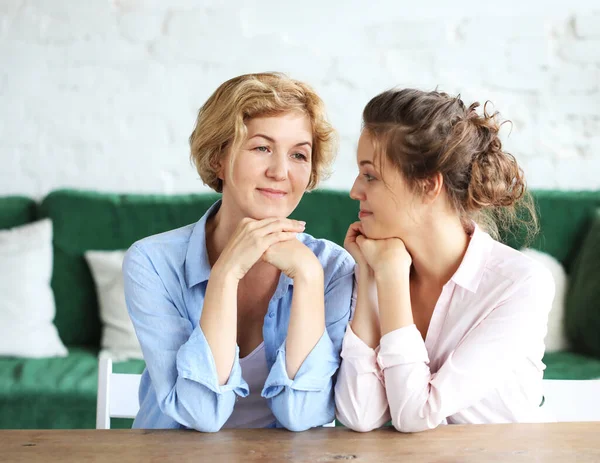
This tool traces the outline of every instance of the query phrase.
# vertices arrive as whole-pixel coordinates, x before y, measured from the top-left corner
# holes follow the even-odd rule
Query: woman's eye
[[[374,179],[376,178],[371,175],[367,173],[363,174],[363,175],[367,182],[369,182],[373,180],[376,180]]]
[[[303,160],[303,161],[308,159],[306,155],[302,153],[295,153],[291,156],[295,159],[299,160]]]
[[[266,146],[258,146],[260,147],[256,147],[255,150],[262,152],[268,152],[269,150],[270,149]]]

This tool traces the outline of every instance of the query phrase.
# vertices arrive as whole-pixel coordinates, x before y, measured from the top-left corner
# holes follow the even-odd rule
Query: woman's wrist
[[[313,285],[319,283],[323,284],[324,278],[323,268],[317,259],[316,266],[315,264],[304,266],[296,272],[293,277],[294,283],[295,285],[300,284],[300,285],[304,284]]]
[[[365,262],[358,262],[356,266],[356,276],[359,283],[363,281],[372,281],[375,275],[373,269]]]
[[[237,276],[238,272],[231,266],[218,261],[217,261],[211,269],[210,278],[215,281],[220,281],[223,285],[230,284],[239,284],[239,279]]]
[[[410,267],[407,268],[399,266],[385,266],[374,271],[373,279],[374,278],[378,286],[390,284],[395,285],[401,284],[404,282],[408,283],[410,274]]]

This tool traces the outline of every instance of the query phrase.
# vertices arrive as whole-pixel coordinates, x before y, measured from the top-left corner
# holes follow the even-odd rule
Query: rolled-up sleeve
[[[364,343],[353,331],[349,325],[346,331],[341,355],[343,359],[335,389],[336,414],[341,423],[357,432],[367,432],[380,427],[390,420],[390,416],[383,375],[377,361],[379,348],[373,349]]]
[[[238,349],[229,379],[225,385],[219,385],[214,360],[207,341],[198,324],[194,325],[179,312],[150,259],[134,244],[126,254],[123,265],[124,286],[127,308],[141,346],[148,371],[160,410],[175,421],[186,427],[206,432],[217,432],[231,415],[237,396],[246,397],[250,390],[242,377]]]
[[[335,411],[333,391],[336,374],[340,364],[340,355],[342,340],[351,312],[354,264],[348,257],[327,287],[325,293],[325,313],[343,314],[338,319],[326,324],[326,329],[317,343],[303,362],[293,380],[287,376],[285,342],[278,348],[276,359],[271,369],[261,395],[268,399],[272,412],[281,425],[292,431],[300,431],[332,422],[335,417]]]

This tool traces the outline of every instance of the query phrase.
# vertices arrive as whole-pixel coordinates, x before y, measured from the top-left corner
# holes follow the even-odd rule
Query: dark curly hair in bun
[[[423,187],[425,180],[438,173],[442,174],[447,194],[455,210],[459,213],[465,227],[470,228],[471,219],[478,223],[495,238],[499,238],[499,231],[511,230],[514,225],[524,226],[530,241],[538,227],[533,200],[527,190],[523,172],[514,157],[503,150],[499,135],[501,124],[498,111],[489,114],[486,102],[481,115],[477,110],[481,105],[476,102],[467,107],[460,98],[436,91],[427,92],[415,89],[396,89],[384,92],[372,99],[365,108],[363,114],[363,129],[369,132],[375,141],[380,163],[384,155],[403,175],[415,192]]]

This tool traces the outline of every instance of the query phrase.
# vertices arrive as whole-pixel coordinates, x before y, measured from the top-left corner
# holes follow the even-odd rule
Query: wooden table
[[[323,428],[297,433],[280,430],[226,430],[213,434],[205,434],[193,431],[153,430],[10,430],[0,431],[0,462],[49,462],[56,461],[125,463],[130,462],[197,462],[208,461],[212,463],[242,462],[369,462],[517,462],[528,461],[568,463],[573,462],[600,462],[600,423],[555,423],[551,424],[531,424],[444,426],[432,431],[414,434],[402,434],[388,428],[362,434],[343,428]]]

